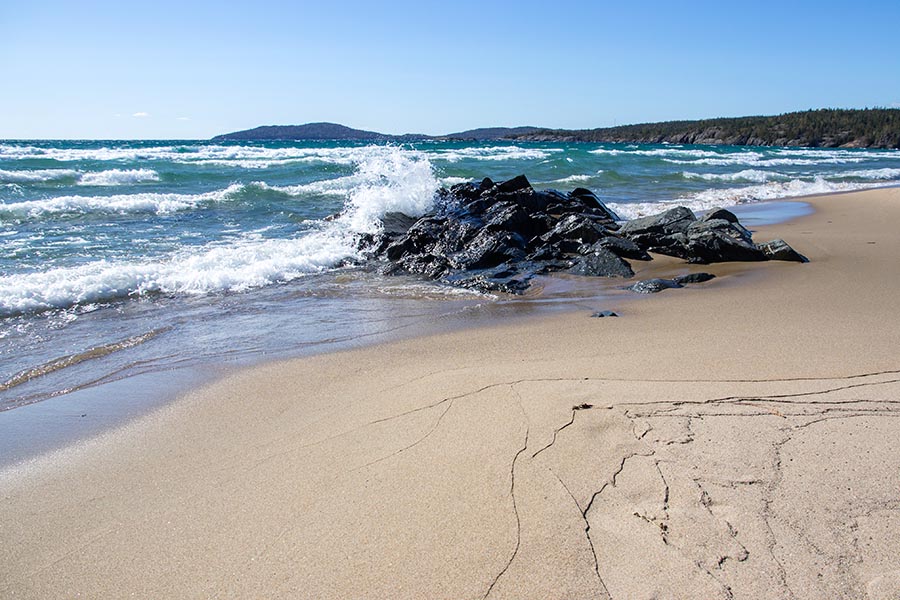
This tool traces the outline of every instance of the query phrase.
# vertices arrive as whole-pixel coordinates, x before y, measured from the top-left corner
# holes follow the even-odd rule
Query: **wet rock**
[[[740,225],[724,219],[713,219],[691,223],[686,230],[687,241],[685,245],[686,257],[693,262],[707,263],[737,261],[756,261],[765,260],[765,256],[761,250],[754,245],[750,233]]]
[[[525,242],[521,235],[513,232],[503,231],[492,231],[483,229],[468,243],[466,248],[452,257],[451,263],[454,268],[468,270],[489,268],[508,262],[519,262],[525,258]]]
[[[717,277],[713,274],[702,272],[701,272],[677,276],[673,279],[678,284],[682,285],[706,282]]]
[[[804,263],[809,261],[806,257],[797,252],[782,239],[777,239],[757,245],[768,260],[792,261]]]
[[[491,270],[484,270],[475,273],[467,272],[457,273],[444,279],[445,282],[460,287],[486,292],[498,292],[510,294],[521,294],[529,288],[531,279],[535,276],[533,272],[519,270],[507,265],[501,265]]]
[[[618,232],[623,236],[630,239],[641,248],[648,252],[654,252],[681,258],[689,258],[686,233],[690,225],[697,221],[693,212],[684,207],[677,207],[660,214],[637,219],[624,223]]]
[[[620,230],[620,234],[632,238],[644,235],[668,235],[685,232],[690,224],[696,221],[696,217],[690,209],[679,206],[660,214],[634,219],[623,224]]]
[[[607,235],[597,241],[594,245],[581,251],[584,254],[592,251],[598,247],[604,249],[608,250],[623,258],[645,261],[653,260],[650,255],[631,240],[615,235]]]
[[[415,222],[405,234],[392,243],[386,248],[385,253],[388,259],[396,261],[409,254],[422,254],[427,252],[438,240],[445,229],[446,218],[426,217]]]
[[[493,188],[496,193],[501,194],[520,192],[525,192],[529,193],[534,192],[533,188],[525,175],[519,175],[511,179],[497,184]],[[488,178],[487,181],[491,181]]]
[[[580,201],[586,208],[595,210],[601,216],[613,222],[622,220],[615,212],[610,209],[591,191],[585,188],[576,188],[568,195]]]
[[[388,212],[381,218],[383,234],[392,237],[398,237],[406,233],[419,218],[413,217],[400,212]]]
[[[456,185],[436,192],[436,209],[418,219],[399,213],[388,213],[383,219],[382,232],[358,236],[357,244],[366,256],[388,262],[379,269],[386,273],[411,273],[485,291],[522,292],[536,274],[564,271],[584,276],[633,277],[633,272],[627,260],[650,260],[652,251],[702,263],[741,260],[806,260],[780,239],[757,246],[733,213],[723,209],[714,209],[698,220],[688,208],[680,207],[619,225],[619,217],[591,191],[580,187],[568,193],[553,190],[537,191],[523,175],[498,183],[488,178]],[[669,280],[650,280],[633,285],[634,292],[647,293],[707,280],[708,274],[697,274]]]
[[[526,239],[530,239],[545,232],[547,223],[539,219],[533,219],[526,210],[516,203],[496,203],[486,210],[483,219],[484,225],[487,229],[514,232]]]
[[[707,221],[715,219],[725,220],[731,223],[739,223],[737,216],[732,212],[722,208],[714,208],[703,215],[700,220],[703,221]]]
[[[631,278],[634,274],[629,264],[611,251],[600,247],[596,247],[593,251],[575,259],[574,265],[569,269],[569,273],[582,276],[617,277]]]
[[[569,253],[576,253],[583,244],[592,244],[607,236],[609,232],[601,225],[596,223],[589,217],[582,215],[567,215],[561,219],[557,223],[551,230],[540,237],[541,245],[556,245],[564,252]]]
[[[639,281],[632,285],[625,288],[634,292],[644,294],[657,293],[666,289],[677,288],[681,288],[684,286],[672,279],[667,279],[655,278],[653,279]]]

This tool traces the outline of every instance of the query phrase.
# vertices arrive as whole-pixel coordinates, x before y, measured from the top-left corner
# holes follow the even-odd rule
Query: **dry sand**
[[[584,311],[264,366],[235,374],[122,429],[0,474],[0,597],[186,598],[205,597],[410,598],[900,598],[900,418],[900,260],[900,188],[813,199],[815,215],[759,231],[757,239],[783,237],[813,260],[808,264],[712,265],[706,269],[721,276],[712,282],[633,301],[615,300],[620,318],[592,319]]]

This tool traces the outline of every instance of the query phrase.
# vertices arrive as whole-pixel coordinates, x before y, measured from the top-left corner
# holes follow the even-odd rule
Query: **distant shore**
[[[713,145],[804,147],[811,148],[865,148],[900,149],[900,109],[873,108],[869,109],[823,109],[794,112],[773,116],[753,116],[658,122],[575,130],[528,126],[481,128],[435,136],[413,133],[397,135],[356,129],[333,123],[309,123],[301,125],[269,125],[214,136],[211,141],[316,140],[349,140],[406,143],[430,140],[568,142]]]
[[[328,598],[512,597],[893,598],[900,587],[900,522],[897,511],[900,460],[894,448],[900,429],[896,408],[900,380],[895,341],[900,338],[895,299],[900,291],[896,223],[900,216],[900,189],[892,188],[810,199],[816,213],[757,232],[759,239],[783,237],[812,260],[809,264],[782,263],[711,265],[715,281],[642,299],[610,301],[617,318],[591,318],[586,310],[266,365],[233,374],[117,431],[0,473],[0,595],[27,598],[74,596],[100,597],[293,596]]]

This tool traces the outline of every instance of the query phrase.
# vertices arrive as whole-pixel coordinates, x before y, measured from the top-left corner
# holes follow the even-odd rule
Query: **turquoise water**
[[[297,353],[355,343],[502,301],[409,278],[384,278],[355,267],[355,235],[377,230],[380,214],[396,210],[418,215],[429,209],[435,188],[486,176],[499,180],[523,173],[539,188],[590,187],[626,219],[681,204],[697,210],[796,196],[900,183],[900,153],[895,151],[643,145],[464,143],[426,143],[398,146],[337,143],[273,143],[0,141],[0,410],[116,380],[175,368]]]

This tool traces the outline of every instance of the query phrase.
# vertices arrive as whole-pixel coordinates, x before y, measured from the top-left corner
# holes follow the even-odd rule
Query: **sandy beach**
[[[199,598],[203,597],[390,598],[900,598],[900,406],[900,319],[896,313],[900,284],[900,187],[809,199],[816,213],[781,225],[759,228],[757,241],[783,237],[812,262],[690,266],[719,275],[714,281],[611,304],[619,318],[590,318],[590,311],[578,311],[261,366],[236,373],[115,431],[0,473],[0,596],[7,598]]]

